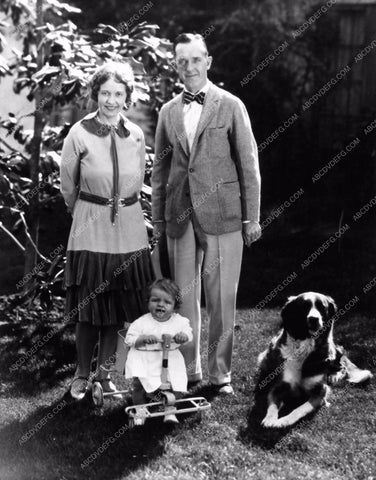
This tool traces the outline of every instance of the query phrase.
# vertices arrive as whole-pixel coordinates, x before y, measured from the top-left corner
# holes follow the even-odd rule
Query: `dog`
[[[332,298],[323,294],[314,292],[306,292],[296,296],[289,297],[281,312],[282,322],[282,328],[278,335],[273,339],[268,349],[261,353],[258,358],[259,368],[259,390],[269,385],[267,413],[261,424],[265,427],[281,428],[291,426],[307,415],[323,405],[330,406],[327,400],[330,390],[329,385],[345,378],[352,383],[360,383],[370,379],[372,375],[369,370],[361,370],[348,359],[341,347],[335,345],[333,338],[334,316],[337,310],[337,306]],[[282,408],[292,405],[296,406],[289,414],[279,417]]]

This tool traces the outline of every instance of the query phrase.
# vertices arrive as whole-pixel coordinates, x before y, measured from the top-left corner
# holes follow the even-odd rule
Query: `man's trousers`
[[[219,235],[210,235],[204,232],[193,218],[182,237],[175,239],[167,237],[170,268],[173,279],[180,286],[182,293],[182,305],[179,313],[189,319],[193,330],[193,341],[181,348],[182,353],[185,359],[189,381],[196,381],[202,379],[200,352],[201,315],[200,307],[201,297],[201,279],[204,287],[206,306],[209,319],[209,333],[207,355],[209,375],[209,380],[212,384],[219,385],[231,382],[231,366],[233,343],[233,333],[236,310],[236,297],[240,273],[243,247],[242,232],[238,231]]]

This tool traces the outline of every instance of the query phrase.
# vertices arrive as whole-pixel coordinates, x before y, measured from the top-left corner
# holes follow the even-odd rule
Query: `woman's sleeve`
[[[61,157],[60,173],[61,191],[69,211],[73,213],[74,206],[78,195],[80,176],[80,164],[81,156],[77,136],[77,135],[73,126],[64,141]]]

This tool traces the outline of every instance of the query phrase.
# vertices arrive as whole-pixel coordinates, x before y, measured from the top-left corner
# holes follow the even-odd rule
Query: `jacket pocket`
[[[208,136],[207,134],[208,146],[208,156],[211,157],[215,156],[218,157],[225,157],[225,158],[230,156],[230,146],[227,129],[224,125],[223,127],[207,128]]]
[[[241,208],[240,187],[238,181],[234,181],[232,182],[224,182],[218,190],[219,200],[221,211],[221,216],[223,220],[227,221],[231,221],[241,219]]]

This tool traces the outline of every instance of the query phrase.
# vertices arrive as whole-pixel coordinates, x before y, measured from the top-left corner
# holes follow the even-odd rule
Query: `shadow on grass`
[[[1,362],[0,370],[3,380],[8,382],[8,393],[22,392],[22,395],[33,395],[38,392],[45,390],[73,375],[74,369],[73,362],[75,358],[75,350],[73,329],[59,322],[44,321],[40,319],[36,322],[24,319],[17,321],[13,318],[11,322],[4,323],[0,326]]]
[[[239,432],[239,438],[243,443],[247,445],[251,444],[259,446],[266,449],[272,450],[281,442],[291,429],[268,429],[263,427],[261,423],[266,414],[267,408],[267,391],[261,391],[258,387],[259,381],[259,377],[256,373],[255,378],[255,387],[251,397],[253,400],[247,415],[247,422],[246,426],[242,427]]]
[[[3,457],[3,465],[16,465],[21,472],[30,471],[30,477],[17,477],[21,478],[35,478],[31,475],[39,475],[47,480],[92,478],[109,480],[119,478],[145,466],[163,454],[165,450],[165,437],[179,431],[196,419],[186,416],[178,426],[164,424],[161,419],[149,419],[144,426],[129,429],[127,416],[124,411],[125,403],[118,401],[110,401],[105,404],[104,409],[98,409],[93,406],[89,394],[80,402],[72,401],[67,393],[48,407],[38,408],[26,419],[20,422],[12,422],[0,431],[0,446]],[[44,458],[39,458],[42,452]]]

